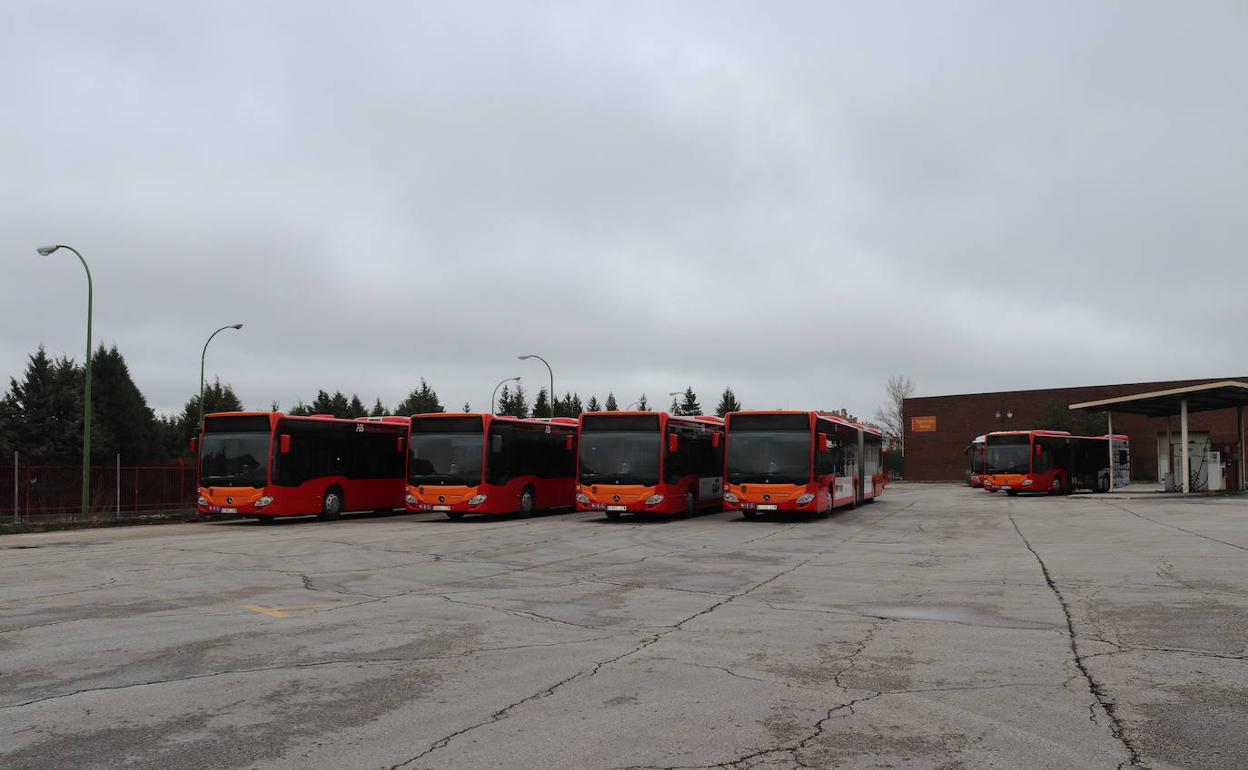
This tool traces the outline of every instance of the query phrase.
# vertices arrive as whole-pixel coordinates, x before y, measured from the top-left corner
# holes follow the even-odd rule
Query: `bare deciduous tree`
[[[875,421],[881,426],[886,437],[901,450],[904,457],[904,436],[905,418],[903,408],[904,400],[913,394],[915,387],[913,382],[903,375],[896,375],[889,378],[886,388],[887,403],[876,412]]]

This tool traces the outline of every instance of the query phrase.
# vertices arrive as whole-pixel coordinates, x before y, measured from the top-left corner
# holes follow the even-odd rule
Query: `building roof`
[[[1180,414],[1181,402],[1186,400],[1188,412],[1208,411],[1248,406],[1248,383],[1232,380],[1222,381],[1079,403],[1069,405],[1069,410],[1104,411],[1142,415],[1149,417],[1164,417]]]

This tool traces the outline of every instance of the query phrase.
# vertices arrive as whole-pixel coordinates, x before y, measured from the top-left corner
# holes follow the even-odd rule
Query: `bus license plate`
[[[438,511],[450,511],[451,507],[448,505],[434,505],[431,510]]]
[[[626,506],[620,505],[608,505],[606,508],[607,511],[625,511],[627,510]]]
[[[237,513],[237,508],[230,508],[226,507],[220,509],[220,513],[226,513],[230,514]]]
[[[757,506],[758,510],[777,510],[777,504],[760,504]]]

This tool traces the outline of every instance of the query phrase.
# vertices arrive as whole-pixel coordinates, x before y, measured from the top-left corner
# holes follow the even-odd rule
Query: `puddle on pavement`
[[[962,607],[916,606],[882,606],[878,607],[860,607],[855,609],[863,614],[887,619],[943,621],[970,625],[1021,629],[1051,630],[1059,627],[1053,624],[1000,616]]]

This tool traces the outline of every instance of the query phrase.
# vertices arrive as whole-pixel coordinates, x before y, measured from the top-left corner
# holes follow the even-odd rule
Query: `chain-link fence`
[[[156,465],[97,465],[91,467],[90,508],[87,518],[95,519],[144,517],[176,511],[194,510],[196,495],[196,469],[191,461],[171,461]],[[12,462],[0,466],[0,522],[52,522],[82,520],[81,501],[82,466],[23,464],[19,457],[16,469]]]

